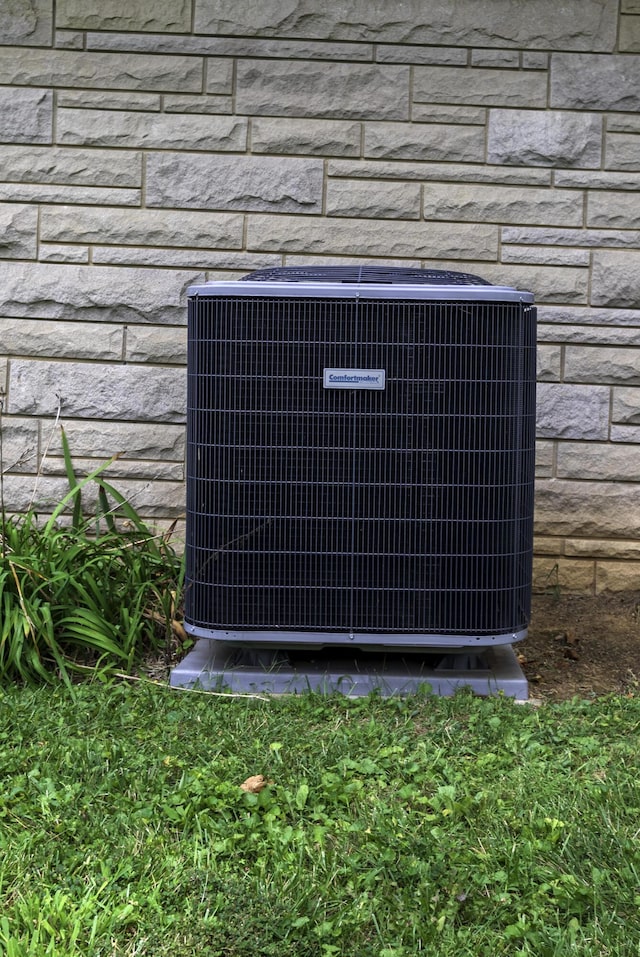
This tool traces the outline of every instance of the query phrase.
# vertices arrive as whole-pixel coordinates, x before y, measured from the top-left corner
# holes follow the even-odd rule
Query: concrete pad
[[[461,688],[469,688],[478,695],[486,696],[501,693],[519,700],[527,700],[528,684],[511,644],[445,653],[429,648],[424,654],[354,653],[350,648],[341,653],[333,649],[318,651],[291,650],[287,653],[248,652],[214,640],[200,639],[192,650],[171,672],[170,687],[242,693],[295,694],[311,691],[328,694],[338,692],[350,697],[360,697],[376,691],[385,696],[414,694],[427,684],[435,695],[450,696]]]

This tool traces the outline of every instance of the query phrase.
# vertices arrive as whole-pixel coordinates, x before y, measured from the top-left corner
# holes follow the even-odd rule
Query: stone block
[[[640,446],[602,443],[584,443],[562,442],[558,444],[557,459],[557,477],[582,480],[621,482],[640,482]]]
[[[202,62],[197,58],[185,56],[170,57],[131,53],[124,57],[117,54],[97,52],[31,49],[27,58],[21,50],[4,49],[0,47],[0,83],[31,86],[75,88],[105,90],[123,90],[169,92],[200,92],[202,85]]]
[[[192,283],[203,282],[203,272],[102,266],[98,268],[86,266],[7,262],[0,262],[0,315],[72,320],[164,324],[180,325],[186,322],[186,289]]]
[[[468,51],[463,48],[455,47],[421,46],[406,44],[379,44],[376,48],[376,62],[462,66],[466,66],[468,61]]]
[[[185,498],[185,487],[184,482],[168,481],[156,481],[138,480],[122,478],[117,480],[117,488],[143,519],[156,518],[162,519],[177,518],[184,518],[186,509]]]
[[[521,54],[522,62],[522,67],[525,69],[530,69],[547,70],[549,62],[549,54],[545,52],[541,52],[529,50],[523,50]]]
[[[10,182],[81,186],[140,187],[142,180],[142,154],[131,151],[105,150],[94,149],[88,150],[53,147],[1,146],[0,151],[0,166],[3,180]]]
[[[263,60],[238,60],[236,84],[236,112],[240,114],[352,119],[408,119],[409,107],[409,66],[357,64]]]
[[[551,185],[551,171],[543,169],[530,169],[524,170],[502,166],[485,166],[478,164],[432,163],[413,163],[340,159],[330,160],[328,162],[328,176],[356,178],[389,179],[454,182],[536,185]]]
[[[333,216],[360,217],[379,219],[418,219],[420,215],[420,200],[421,192],[419,184],[383,181],[373,182],[342,180],[331,180],[327,188],[326,207],[327,214]]]
[[[421,268],[421,261],[417,259],[402,258],[392,259],[391,257],[379,258],[360,256],[351,257],[347,255],[342,256],[338,255],[316,256],[310,255],[306,256],[287,255],[282,258],[287,266],[328,265],[360,265],[365,264],[391,266],[403,268]]]
[[[233,113],[233,101],[231,96],[207,95],[192,96],[166,95],[164,99],[164,109],[166,113],[181,113],[204,114],[220,115]]]
[[[326,156],[359,156],[361,147],[361,123],[353,121],[255,117],[251,124],[251,150],[256,153],[299,154]]]
[[[461,125],[389,123],[366,123],[365,127],[364,144],[364,153],[367,158],[396,159],[443,162],[449,160],[455,162],[477,162],[484,154],[484,128],[476,125],[472,126]]]
[[[183,510],[182,514],[175,518],[171,519],[166,519],[161,516],[155,516],[149,519],[147,523],[157,536],[160,534],[167,536],[172,546],[179,555],[183,554],[185,549],[186,535],[186,512]]]
[[[203,269],[209,268],[209,254],[201,250],[163,249],[158,247],[144,248],[128,246],[107,246],[93,245],[91,249],[91,261],[93,265],[126,266],[146,266]]]
[[[130,460],[118,458],[102,471],[101,477],[114,484],[120,492],[120,479],[148,480],[154,482],[167,481],[182,482],[185,478],[184,467],[181,463],[162,461]],[[41,473],[46,476],[66,476],[65,458],[48,455],[42,464]],[[90,474],[100,464],[96,458],[85,458],[74,456],[73,461],[75,473],[79,478]]]
[[[640,561],[609,561],[597,560],[596,565],[596,594],[600,595],[609,592],[621,592],[638,591],[640,587]]]
[[[540,556],[534,558],[532,586],[535,594],[553,593],[557,588],[561,594],[592,594],[594,589],[595,563],[589,560],[568,559],[554,556],[548,557]]]
[[[5,204],[0,207],[0,258],[23,259],[35,259],[37,244],[37,225],[38,217],[37,208],[23,205]]]
[[[220,57],[215,58],[209,57],[205,60],[206,67],[206,93],[211,94],[224,94],[229,95],[233,93],[233,85],[234,63],[232,59]]]
[[[539,71],[521,71],[493,69],[415,66],[414,71],[414,89],[413,94],[415,102],[477,104],[483,106],[542,108],[546,107],[547,75]]]
[[[8,355],[38,357],[84,359],[122,360],[123,354],[123,332],[121,326],[108,323],[83,323],[20,318],[0,318],[0,340],[2,351]]]
[[[551,441],[541,440],[536,441],[535,468],[535,472],[536,478],[548,478],[552,477],[554,468],[554,455],[555,443]]]
[[[117,480],[117,489],[135,509],[142,519],[164,518],[184,518],[185,508],[185,491],[183,482],[139,480],[123,478]],[[69,488],[66,478],[54,476],[42,476],[39,480],[34,494],[34,485],[25,479],[25,475],[5,475],[4,490],[6,512],[23,512],[33,506],[41,518],[51,513],[68,492]],[[90,482],[83,491],[83,504],[89,514],[95,512],[97,504],[97,487]]]
[[[575,323],[583,327],[582,333],[587,334],[590,326],[603,326],[601,333],[604,336],[610,335],[613,329],[617,329],[616,335],[624,333],[626,328],[634,335],[634,328],[640,327],[640,313],[632,309],[627,310],[617,309],[599,309],[588,307],[555,305],[551,306],[539,305],[538,310],[538,318],[540,323],[556,323],[560,331],[563,325]],[[597,335],[597,330],[592,330]]]
[[[546,228],[530,226],[505,226],[502,230],[502,242],[507,243],[517,243],[562,246],[613,247],[637,247],[640,243],[640,231],[621,231],[584,229]]]
[[[63,29],[92,30],[167,32],[187,33],[191,25],[191,0],[156,0],[150,5],[144,0],[57,0],[56,13],[56,26]]]
[[[635,483],[597,482],[588,482],[559,479],[540,479],[536,486],[536,516],[535,521],[537,534],[586,538],[618,538],[627,540],[640,537],[640,500]]]
[[[554,53],[551,59],[550,86],[550,104],[553,108],[568,109],[614,111],[637,111],[640,107],[640,57],[628,54],[608,55],[581,53]]]
[[[640,426],[612,425],[610,431],[610,441],[634,444],[640,444]]]
[[[428,184],[424,188],[424,217],[430,219],[472,222],[525,223],[552,225],[557,224],[576,226],[582,224],[582,205],[573,191],[551,190],[533,188],[529,189],[510,186],[460,185],[454,190],[447,184]]]
[[[237,214],[192,212],[167,210],[131,210],[123,211],[109,208],[67,207],[44,207],[41,212],[40,236],[43,241],[62,243],[91,243],[167,247],[165,246],[240,249],[242,245],[243,217]]]
[[[565,543],[565,554],[569,556],[618,559],[640,560],[640,541],[609,539],[590,539],[568,538]]]
[[[608,133],[606,139],[606,169],[636,171],[640,170],[640,135],[634,134],[626,134]]]
[[[640,133],[640,116],[633,113],[608,113],[606,127],[608,132]]]
[[[285,5],[275,0],[198,0],[194,23],[194,32],[211,35],[302,37],[338,40],[466,46],[511,47],[531,49],[612,50],[615,44],[617,4],[614,0],[572,0],[561,4],[548,0],[528,0],[526,7],[512,6],[506,16],[502,0],[486,0],[481,5],[475,0],[438,0],[430,5],[427,17],[422,0],[408,0],[400,6],[391,6],[384,0],[354,0],[348,4],[318,6],[313,0],[293,0]]]
[[[0,88],[0,143],[24,143],[43,144],[52,142],[53,107],[53,93],[49,90],[6,86]]]
[[[562,347],[554,344],[550,345],[538,344],[537,351],[537,379],[541,382],[556,382],[560,381],[562,364]]]
[[[0,44],[37,46],[41,45],[46,46],[50,44],[53,16],[53,0],[12,0],[7,4],[3,5],[2,16],[2,27],[0,35]]]
[[[613,391],[612,414],[612,422],[625,425],[640,425],[640,389],[631,387],[616,387]],[[630,441],[636,441],[635,437],[628,440]]]
[[[471,66],[478,67],[493,67],[517,69],[520,65],[520,53],[516,50],[484,49],[476,49],[471,51]]]
[[[597,325],[571,325],[565,324],[560,321],[556,323],[548,322],[548,316],[538,316],[538,343],[545,342],[566,342],[574,346],[579,345],[603,345],[640,346],[640,329],[636,327],[621,327],[611,326],[601,327]]]
[[[536,536],[534,540],[534,555],[553,555],[557,556],[562,554],[563,539],[559,539],[551,537],[541,536]]]
[[[495,259],[497,254],[497,228],[489,225],[440,224],[419,222],[407,223],[358,219],[336,219],[329,229],[323,220],[297,216],[257,216],[249,216],[247,246],[250,250],[287,252],[312,255],[319,254],[394,258],[445,257],[464,259]]]
[[[569,438],[587,440],[606,440],[608,435],[610,390],[606,386],[584,385],[571,385],[560,383],[539,383],[537,389],[537,436],[545,438]]]
[[[60,399],[62,414],[66,417],[131,420],[142,422],[183,423],[185,418],[186,386],[186,374],[184,369],[80,362],[36,361],[17,359],[12,362],[10,373],[10,403],[9,410],[12,414],[55,415]]]
[[[229,116],[194,116],[186,114],[168,114],[156,115],[151,113],[98,110],[79,110],[59,109],[57,113],[58,143],[73,145],[120,146],[162,149],[169,144],[175,149],[215,151],[243,151],[246,145],[247,120]]]
[[[27,476],[18,473],[10,474],[4,476],[3,488],[4,504],[7,513],[21,513],[34,507],[41,519],[50,513],[69,491],[67,479],[57,478],[41,477],[36,481],[36,476]]]
[[[482,107],[453,106],[437,104],[416,103],[412,104],[411,121],[438,124],[457,124],[482,126],[486,125],[487,110]]]
[[[150,248],[102,246],[92,246],[92,262],[96,265],[105,265],[168,267],[187,269],[226,271],[232,270],[244,274],[255,269],[279,266],[283,263],[280,256],[229,252],[223,250],[177,249],[154,247]]]
[[[57,93],[56,104],[58,108],[97,110],[111,110],[160,113],[162,106],[162,98],[161,94],[140,93],[133,91],[117,92],[97,90],[65,90]]]
[[[635,173],[600,171],[564,170],[557,170],[554,174],[554,186],[596,190],[620,190],[635,191],[638,187],[638,179]]]
[[[534,291],[537,303],[541,304],[547,301],[557,303],[586,302],[588,272],[584,269],[538,265],[513,265],[504,263],[486,262],[480,261],[480,242],[473,259],[464,264],[464,271],[476,273],[496,285],[510,286],[520,290]],[[453,262],[448,266],[443,262],[429,262],[426,258],[422,264],[426,267],[460,269],[462,264]]]
[[[122,189],[106,187],[84,187],[31,184],[21,183],[17,184],[0,182],[0,201],[6,202],[45,203],[70,203],[121,206],[131,207],[140,205],[141,193],[140,189]]]
[[[79,31],[56,30],[55,35],[55,40],[54,45],[56,49],[79,50],[84,50],[84,33]]]
[[[10,416],[4,416],[2,420],[2,434],[3,474],[12,472],[25,473],[36,471],[38,466],[39,428],[37,420]]]
[[[613,384],[640,385],[640,348],[616,348],[566,345],[565,350],[565,359],[564,378],[566,382],[609,383]]]
[[[489,111],[488,151],[488,161],[492,163],[570,167],[597,168],[601,165],[602,143],[602,117],[595,114],[575,114],[567,111],[507,110],[494,109]]]
[[[577,266],[588,267],[590,263],[590,254],[588,250],[546,246],[532,246],[510,245],[505,243],[501,250],[501,262],[506,263],[538,264],[562,266]]]
[[[210,275],[210,278],[214,278],[218,280],[222,280],[237,281],[243,279],[247,272],[243,270],[216,270],[215,275]]]
[[[182,463],[185,455],[185,428],[181,425],[128,422],[77,420],[71,420],[63,422],[72,456],[88,457],[105,460],[118,453],[126,460],[153,459]],[[62,452],[59,428],[46,435],[51,453],[59,456]]]
[[[73,263],[80,264],[89,262],[89,248],[85,246],[76,246],[65,244],[60,245],[54,244],[40,243],[38,258],[40,262],[48,263]]]
[[[620,16],[619,47],[620,51],[624,53],[635,53],[640,52],[640,16]]]
[[[314,60],[362,62],[372,62],[374,58],[373,45],[364,43],[330,42],[302,39],[298,40],[284,39],[274,36],[267,38],[192,35],[97,33],[89,32],[87,36],[87,49],[126,52],[149,52],[171,54],[187,54],[201,56]]]
[[[186,364],[187,356],[187,336],[186,327],[155,327],[148,325],[132,325],[126,329],[126,351],[125,356],[127,361],[134,362]]]
[[[154,207],[163,206],[202,209],[212,208],[248,211],[274,210],[284,212],[321,213],[323,184],[323,162],[319,158],[311,160],[255,156],[183,155],[158,153],[149,156],[147,166],[147,205]]]
[[[593,259],[591,303],[596,306],[606,306],[612,308],[640,308],[640,250],[595,250]]]

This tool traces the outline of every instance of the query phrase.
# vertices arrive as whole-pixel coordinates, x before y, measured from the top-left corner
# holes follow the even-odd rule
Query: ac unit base
[[[335,649],[310,655],[307,650],[284,657],[274,655],[272,661],[244,664],[227,644],[202,639],[171,673],[170,686],[178,688],[198,687],[204,690],[259,694],[341,693],[349,697],[363,697],[375,691],[386,697],[415,694],[428,685],[432,694],[448,697],[463,687],[483,696],[502,694],[520,700],[528,699],[528,683],[511,645],[503,645],[455,652],[403,655],[395,653],[350,654],[348,649]]]
[[[527,636],[527,629],[506,633],[488,635],[416,634],[382,634],[270,631],[249,631],[208,629],[185,622],[185,630],[195,637],[221,642],[231,647],[250,647],[264,649],[296,649],[315,650],[336,647],[367,651],[377,651],[393,649],[393,651],[416,652],[431,648],[442,648],[455,649],[514,644]]]

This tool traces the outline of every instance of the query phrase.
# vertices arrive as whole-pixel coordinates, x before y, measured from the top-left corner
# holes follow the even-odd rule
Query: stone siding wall
[[[534,291],[539,305],[539,438],[536,583],[578,590],[636,588],[640,576],[640,0],[482,0],[341,0],[333,4],[294,0],[14,0],[0,4],[0,381],[5,393],[3,423],[5,507],[19,511],[35,500],[44,511],[66,487],[55,419],[59,412],[79,466],[87,468],[121,450],[110,474],[145,517],[169,520],[184,513],[185,289],[194,280],[236,277],[263,266],[360,261],[454,268]]]

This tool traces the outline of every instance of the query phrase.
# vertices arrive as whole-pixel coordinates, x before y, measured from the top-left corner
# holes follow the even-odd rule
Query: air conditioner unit
[[[462,648],[513,643],[525,636],[530,614],[534,460],[536,327],[532,295],[459,273],[360,266],[262,270],[240,280],[205,283],[189,289],[186,630],[193,635],[253,648],[349,646],[368,650]]]

